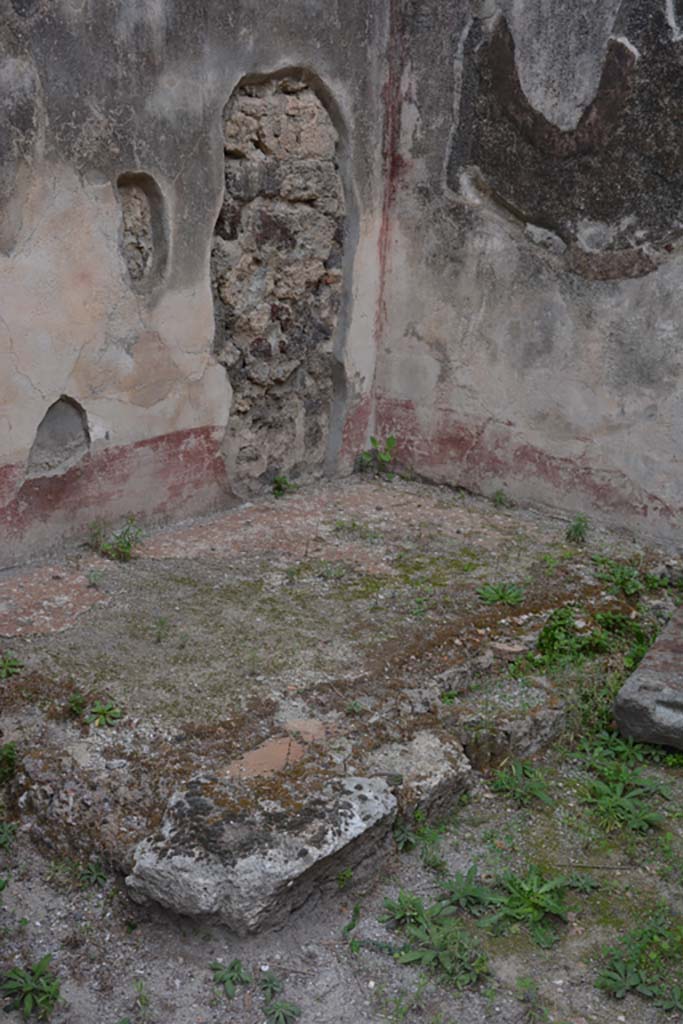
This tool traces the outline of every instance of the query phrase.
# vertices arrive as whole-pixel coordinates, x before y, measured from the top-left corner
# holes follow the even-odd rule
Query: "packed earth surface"
[[[362,476],[298,488],[279,478],[277,492],[221,514],[141,535],[133,521],[121,529],[98,523],[68,554],[0,574],[0,980],[33,968],[48,954],[56,1024],[296,1024],[416,1021],[426,1024],[652,1024],[683,1017],[683,753],[622,738],[614,722],[613,699],[669,623],[677,629],[683,576],[681,560],[620,532],[537,508],[515,507],[502,491],[488,499],[371,469]]]

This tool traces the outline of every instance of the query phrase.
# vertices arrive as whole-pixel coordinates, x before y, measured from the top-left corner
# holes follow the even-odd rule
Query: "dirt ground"
[[[51,953],[63,1000],[50,1018],[60,1024],[214,1024],[277,1022],[257,983],[269,969],[285,984],[282,998],[299,1009],[301,1024],[416,1021],[426,1024],[601,1024],[676,1021],[683,1001],[683,759],[667,751],[609,746],[613,694],[678,604],[683,576],[679,559],[620,533],[589,526],[585,543],[567,541],[567,518],[412,481],[353,478],[251,503],[223,514],[146,535],[129,563],[111,561],[84,548],[0,577],[0,658],[11,653],[21,667],[0,681],[0,744],[15,743],[18,763],[5,788],[0,846],[0,978]],[[144,835],[179,781],[218,761],[254,791],[267,780],[296,774],[303,788],[320,772],[351,770],[373,749],[427,728],[460,743],[472,767],[463,799],[444,819],[406,818],[395,827],[396,849],[378,873],[358,879],[343,872],[276,931],[239,939],[214,922],[183,919],[130,900],[124,879],[129,849]],[[401,926],[379,920],[402,889],[428,905],[446,898],[448,882],[474,866],[478,885],[492,900],[451,908],[466,943],[480,958],[479,977],[462,986],[427,958],[403,963],[418,946]],[[670,915],[640,957],[667,980],[651,993],[645,980],[619,999],[596,984],[619,957],[604,950],[665,911]],[[604,755],[636,776],[655,821],[625,824],[600,816],[587,794],[604,771]],[[532,868],[558,885],[566,914],[542,916],[540,932],[525,919],[490,921],[503,905],[506,878],[525,879]],[[213,984],[211,963],[240,960],[251,979],[230,999]],[[69,705],[74,696],[111,703],[122,715],[109,727],[90,724]],[[559,608],[571,608],[570,646],[543,654],[544,627]],[[503,783],[523,758],[521,789]],[[79,802],[78,814],[65,814],[70,795]]]

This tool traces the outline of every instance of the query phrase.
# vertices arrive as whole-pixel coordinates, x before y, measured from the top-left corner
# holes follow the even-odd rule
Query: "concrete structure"
[[[281,4],[244,0],[0,0],[0,565],[8,565],[65,540],[83,537],[91,520],[136,515],[157,521],[216,508],[268,484],[279,471],[301,476],[348,471],[370,432],[398,436],[402,457],[426,477],[587,512],[674,540],[681,507],[681,318],[683,134],[678,118],[683,28],[672,0],[345,0],[289,0]]]

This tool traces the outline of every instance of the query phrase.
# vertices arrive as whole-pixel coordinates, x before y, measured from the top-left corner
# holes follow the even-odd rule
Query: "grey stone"
[[[621,733],[638,741],[665,745],[683,749],[683,611],[679,610],[640,665],[619,692],[615,702],[615,719]]]
[[[350,778],[330,783],[306,799],[298,812],[262,800],[243,815],[223,811],[214,780],[198,779],[171,799],[158,834],[142,841],[135,850],[133,870],[126,880],[131,896],[139,902],[151,901],[180,914],[193,917],[214,916],[242,936],[280,923],[345,866],[355,869],[372,856],[374,869],[391,847],[390,832],[398,805],[386,782],[380,779]],[[227,786],[221,791],[224,798],[230,793]]]
[[[389,744],[372,753],[365,762],[368,770],[401,779],[399,802],[404,813],[411,813],[418,809],[434,817],[442,817],[456,805],[460,796],[471,786],[472,766],[457,741],[444,739],[430,731],[420,731],[409,742]]]

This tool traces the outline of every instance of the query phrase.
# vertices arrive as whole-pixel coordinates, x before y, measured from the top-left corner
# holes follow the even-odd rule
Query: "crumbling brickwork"
[[[341,295],[345,197],[337,163],[337,134],[328,113],[313,89],[303,81],[282,78],[240,87],[226,109],[224,123],[225,155],[225,198],[216,227],[212,258],[212,277],[216,315],[216,352],[228,371],[234,394],[226,450],[230,478],[237,494],[251,494],[279,474],[313,476],[321,472],[326,450],[332,394],[332,348]]]

